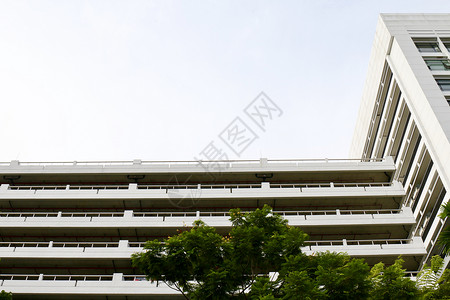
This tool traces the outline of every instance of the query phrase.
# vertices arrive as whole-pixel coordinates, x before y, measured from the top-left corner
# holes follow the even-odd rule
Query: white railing
[[[113,275],[55,275],[33,274],[0,274],[0,280],[34,280],[57,281],[113,281]]]
[[[47,247],[60,248],[115,248],[119,247],[119,242],[60,242],[51,241],[47,242],[0,242],[0,248],[42,248]]]
[[[140,212],[126,211],[124,212],[0,212],[0,218],[5,217],[16,217],[27,218],[40,217],[38,218],[49,217],[76,218],[82,217],[85,218],[97,218],[128,217],[128,216],[141,218],[164,217],[229,217],[230,213],[227,211],[214,211],[208,212],[198,211],[172,212],[168,211],[156,212]],[[290,216],[298,216],[331,215],[391,215],[403,213],[403,209],[379,209],[357,210],[343,210],[337,209],[335,210],[324,210],[292,211],[273,211],[273,213],[281,215],[285,217]],[[242,211],[242,213],[248,213],[251,211]],[[126,212],[130,214],[127,216]]]
[[[129,185],[69,185],[49,186],[45,186],[37,185],[39,186],[32,185],[34,186],[9,186],[8,189],[11,190],[32,190],[36,191],[41,190],[116,190],[129,189]]]
[[[355,245],[359,246],[364,245],[396,245],[409,244],[414,241],[411,239],[375,239],[373,240],[334,240],[312,241],[308,241],[304,242],[310,247],[313,246],[351,246]]]
[[[62,217],[77,218],[82,217],[86,218],[99,217],[123,217],[125,212],[0,212],[0,218],[5,217],[22,217],[26,218],[41,217]]]
[[[62,242],[51,241],[47,242],[0,242],[0,249],[3,248],[84,248],[82,249],[91,248],[143,248],[146,242],[121,241],[119,242]],[[344,239],[340,240],[327,240],[305,241],[305,245],[310,248],[316,246],[356,246],[369,245],[373,246],[394,245],[404,245],[413,243],[413,239],[383,239],[361,240],[351,240]]]
[[[105,281],[109,282],[118,280],[122,281],[131,281],[136,282],[143,281],[147,281],[146,276],[144,275],[127,275],[117,274],[121,276],[109,275],[56,275],[34,274],[0,274],[0,280],[6,280],[29,281],[75,281],[79,282],[92,281],[98,281],[100,282]],[[405,271],[405,277],[416,278],[418,271]],[[264,276],[268,276],[265,273]]]
[[[237,189],[241,189],[262,188],[261,184],[190,184],[188,185],[139,185],[138,184],[137,189],[159,189],[163,190],[174,189],[231,189],[229,190]]]
[[[288,184],[282,183],[284,184],[279,184],[271,183],[270,186],[272,188],[320,188],[343,187],[387,187],[392,186],[392,183],[387,182],[365,183],[332,183],[328,182],[326,183],[310,183]]]
[[[162,190],[167,193],[169,190],[206,189],[214,190],[215,189],[220,189],[232,191],[238,189],[258,189],[262,188],[262,183],[250,183],[248,184],[197,184],[175,185],[138,185],[136,186],[138,190]],[[9,185],[7,190],[22,190],[37,191],[46,190],[44,191],[63,190],[69,191],[78,190],[90,190],[94,191],[105,190],[126,190],[130,189],[130,185]],[[349,188],[360,187],[364,188],[369,187],[389,187],[393,185],[393,183],[387,182],[365,183],[334,183],[328,182],[326,183],[270,183],[269,187],[277,189],[290,188],[306,189],[311,188],[325,188],[342,187]]]
[[[140,160],[128,161],[82,161],[38,162],[21,162],[17,161],[7,162],[0,162],[0,166],[62,166],[121,166],[144,165],[165,165],[169,166],[186,165],[215,164],[220,163],[234,165],[253,163],[292,163],[296,164],[311,163],[331,163],[354,162],[381,162],[385,160],[384,158],[373,158],[351,159],[330,159],[325,158],[321,159],[260,159],[244,160],[246,159],[238,160],[211,160],[195,161],[191,160],[171,161],[144,161]]]
[[[318,215],[368,215],[391,214],[399,214],[403,212],[403,209],[380,209],[358,210],[343,210],[338,209],[334,210],[322,210],[300,211],[275,211],[273,212],[285,216],[292,216],[299,215],[297,216],[303,215],[307,216]]]

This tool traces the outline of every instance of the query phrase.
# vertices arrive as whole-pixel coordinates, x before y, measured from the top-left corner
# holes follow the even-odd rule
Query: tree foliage
[[[0,300],[10,300],[14,299],[12,298],[12,294],[11,292],[7,292],[4,290],[3,289],[0,293]]]
[[[266,206],[251,213],[243,213],[238,208],[230,211],[233,227],[228,236],[220,236],[213,227],[206,226],[202,221],[196,221],[193,228],[161,241],[156,240],[147,242],[144,248],[145,252],[135,254],[132,258],[134,266],[138,266],[147,276],[149,280],[163,281],[173,288],[183,293],[186,298],[199,299],[221,299],[239,295],[244,296],[249,291],[251,286],[258,280],[258,284],[262,284],[260,277],[268,276],[270,272],[279,271],[285,257],[300,255],[302,246],[307,235],[297,228],[288,226],[287,221],[277,214],[273,214],[270,207]]]
[[[441,233],[438,240],[439,242],[443,247],[443,253],[446,254],[450,254],[450,228],[448,225]],[[444,219],[448,217],[450,217],[450,202],[445,203],[447,204],[442,205],[442,210],[439,216],[440,218]]]
[[[371,299],[376,300],[399,299],[397,300],[410,299],[417,299],[419,295],[419,291],[414,282],[405,276],[405,271],[402,267],[404,260],[400,258],[395,261],[393,265],[387,267],[381,262],[377,264],[372,268],[370,276],[373,284],[371,296]]]
[[[448,269],[442,270],[443,267],[443,259],[438,255],[432,257],[430,266],[426,265],[418,275],[417,280],[417,285],[421,290],[423,299],[450,299],[450,273]],[[441,271],[443,271],[442,276],[439,276]]]
[[[343,253],[324,252],[309,256],[300,251],[308,236],[298,228],[289,226],[286,220],[274,213],[268,205],[249,213],[244,213],[239,209],[230,210],[232,229],[226,237],[217,233],[215,228],[208,226],[202,221],[195,221],[192,229],[181,232],[162,241],[156,240],[146,242],[143,252],[134,254],[132,258],[133,265],[141,269],[150,281],[162,281],[172,288],[179,291],[188,299],[302,299],[306,300],[319,299],[368,299],[373,300],[396,299],[441,299],[449,290],[449,275],[442,281],[424,284],[433,275],[426,270],[418,277],[424,279],[418,285],[405,276],[402,258],[397,259],[391,267],[380,263],[370,268],[363,259],[354,259]],[[437,272],[438,259],[434,259],[430,268],[431,272]]]

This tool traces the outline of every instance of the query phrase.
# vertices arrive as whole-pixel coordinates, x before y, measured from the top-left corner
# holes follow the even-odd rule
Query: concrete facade
[[[421,262],[421,266],[430,256],[440,253],[440,246],[435,244],[442,229],[449,225],[447,220],[441,220],[438,216],[440,206],[449,200],[450,177],[450,88],[445,85],[450,79],[450,14],[381,14],[379,20],[370,61],[369,69],[349,157],[370,158],[393,157],[396,168],[393,180],[399,181],[405,189],[406,195],[402,202],[403,207],[411,207],[416,223],[409,237],[419,237],[423,240],[428,254]]]
[[[401,254],[409,271],[416,272],[435,254],[440,254],[440,248],[436,243],[437,236],[449,222],[437,218],[439,206],[449,200],[450,176],[450,93],[445,85],[450,76],[449,52],[450,44],[450,15],[380,15],[356,129],[349,159],[335,160],[268,160],[202,161],[161,162],[139,160],[116,162],[0,162],[0,289],[14,292],[14,299],[78,299],[83,296],[93,299],[172,299],[180,296],[164,284],[146,282],[142,274],[131,266],[129,255],[142,250],[144,241],[163,238],[190,227],[194,220],[201,219],[225,235],[230,228],[227,210],[238,207],[248,212],[267,204],[287,219],[290,225],[302,228],[311,237],[302,250],[309,254],[327,250],[347,253],[354,257],[363,257],[370,265],[382,261],[389,265]]]

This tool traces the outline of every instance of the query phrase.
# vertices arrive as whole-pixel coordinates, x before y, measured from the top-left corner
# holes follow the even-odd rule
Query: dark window
[[[436,79],[436,81],[442,91],[450,91],[450,79]]]
[[[422,239],[425,240],[428,234],[434,220],[436,216],[439,211],[440,207],[446,193],[446,192],[445,188],[442,188],[441,192],[433,208],[429,219],[424,232],[422,235]]]
[[[441,52],[437,42],[415,42],[417,49],[418,47],[419,52]]]
[[[444,43],[444,44],[448,51],[450,51],[450,43]]]
[[[420,182],[420,187],[418,192],[416,196],[414,198],[414,203],[412,207],[413,213],[418,205],[419,199],[422,193],[426,182],[428,178],[430,172],[433,165],[433,161],[431,159],[430,162],[421,183]]]
[[[433,71],[441,71],[450,70],[450,61],[447,59],[430,59],[425,61],[429,69]]]

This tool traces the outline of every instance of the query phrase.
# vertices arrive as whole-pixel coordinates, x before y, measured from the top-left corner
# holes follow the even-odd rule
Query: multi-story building
[[[450,194],[450,136],[450,14],[382,14],[378,24],[367,77],[350,156],[364,158],[375,158],[392,157],[396,168],[393,180],[400,183],[406,191],[401,206],[410,208],[414,214],[415,224],[408,236],[420,238],[423,242],[427,253],[420,261],[420,266],[433,255],[440,253],[440,246],[436,244],[439,233],[450,223],[438,218],[440,206],[448,201]]]
[[[141,250],[145,240],[163,238],[191,225],[193,221],[200,218],[223,234],[229,230],[228,209],[237,207],[252,210],[267,204],[288,219],[291,225],[300,227],[309,234],[310,240],[303,250],[308,253],[327,250],[345,252],[355,257],[364,257],[370,265],[381,260],[390,265],[400,254],[405,260],[405,267],[410,271],[416,271],[434,254],[440,254],[436,238],[446,223],[437,217],[439,206],[449,200],[450,134],[450,108],[445,97],[449,96],[450,68],[446,36],[450,37],[450,15],[382,15],[378,27],[368,77],[351,152],[352,159],[334,160],[253,160],[198,162],[153,162],[149,161],[36,163],[14,161],[0,164],[0,289],[14,292],[15,298],[78,299],[83,295],[91,299],[177,298],[178,294],[166,286],[145,281],[140,271],[133,268],[129,259],[131,254]]]

